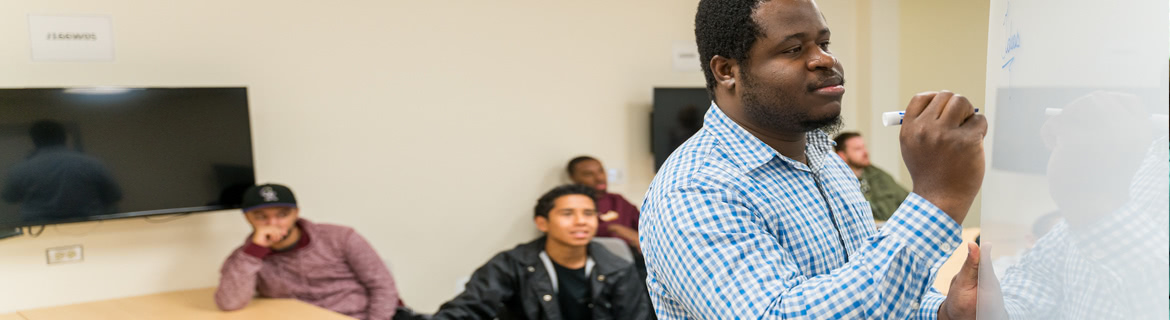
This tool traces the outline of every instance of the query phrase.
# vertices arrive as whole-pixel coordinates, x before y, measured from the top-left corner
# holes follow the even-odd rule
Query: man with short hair
[[[598,222],[593,188],[581,185],[564,185],[553,189],[539,198],[534,211],[534,223],[545,235],[533,241],[498,254],[474,272],[462,293],[442,306],[432,319],[530,319],[651,319],[652,315],[645,286],[632,264],[607,251],[603,246],[592,241]]]
[[[291,190],[283,185],[267,184],[252,187],[245,192],[242,205],[245,218],[254,230],[244,244],[234,251],[223,265],[220,282],[215,295],[215,300],[220,309],[227,311],[241,309],[256,295],[271,298],[293,298],[358,319],[383,320],[392,318],[399,303],[399,299],[393,278],[384,263],[369,243],[352,228],[329,224],[319,224],[300,218],[296,200]]]
[[[598,195],[596,201],[599,220],[597,231],[597,237],[616,237],[626,241],[636,253],[640,251],[638,243],[638,221],[640,214],[638,209],[621,195],[608,192],[608,174],[598,159],[588,156],[579,156],[570,160],[566,169],[571,180],[575,183],[591,187],[595,189]]]
[[[946,91],[922,93],[910,100],[900,131],[902,156],[914,181],[914,190],[881,230],[877,230],[869,207],[847,165],[833,153],[828,133],[840,125],[841,101],[845,88],[843,67],[830,51],[830,30],[823,14],[811,0],[700,0],[695,20],[696,41],[712,103],[701,130],[671,154],[654,178],[642,208],[640,239],[649,274],[647,285],[659,319],[949,319],[974,316],[979,247],[973,247],[946,297],[931,289],[937,269],[961,242],[961,225],[982,182],[985,161],[982,144],[987,122],[964,97]]]
[[[844,132],[837,135],[834,139],[834,150],[849,167],[857,177],[860,185],[860,189],[865,198],[869,202],[875,220],[884,221],[888,220],[910,193],[902,187],[885,171],[871,164],[865,142],[858,132]]]

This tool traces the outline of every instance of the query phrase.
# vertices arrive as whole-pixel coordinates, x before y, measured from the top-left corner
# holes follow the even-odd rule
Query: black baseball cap
[[[277,184],[264,184],[251,187],[244,193],[242,204],[243,211],[247,212],[252,210],[270,207],[287,207],[296,208],[297,206],[295,197],[293,193],[288,187]]]

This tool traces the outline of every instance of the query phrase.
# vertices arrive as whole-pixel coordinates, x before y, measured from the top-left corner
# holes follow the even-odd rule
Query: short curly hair
[[[584,195],[596,201],[596,191],[592,188],[587,186],[574,184],[566,184],[554,188],[543,195],[538,199],[534,209],[534,217],[543,217],[548,218],[550,212],[555,206],[556,199],[568,195]]]
[[[575,167],[582,162],[590,160],[600,161],[590,156],[583,155],[574,158],[569,161],[566,168],[567,172],[571,177],[573,175],[576,168]]]
[[[714,98],[714,89],[717,82],[710,66],[711,59],[716,55],[735,60],[742,66],[746,66],[748,62],[748,52],[762,32],[759,26],[752,16],[753,12],[766,0],[701,0],[695,18],[695,35],[702,69],[706,78],[708,93]]]

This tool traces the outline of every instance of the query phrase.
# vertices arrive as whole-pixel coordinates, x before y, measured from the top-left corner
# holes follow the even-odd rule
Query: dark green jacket
[[[908,191],[896,183],[892,177],[881,169],[871,165],[863,170],[862,174],[859,180],[862,193],[871,206],[873,215],[875,220],[888,220],[908,195]]]

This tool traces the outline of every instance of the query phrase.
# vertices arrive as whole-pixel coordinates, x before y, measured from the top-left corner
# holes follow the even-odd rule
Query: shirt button
[[[552,300],[552,296],[547,294],[543,296],[543,300],[547,302]]]
[[[603,282],[605,281],[605,276],[603,275],[599,275],[598,277],[598,281]]]
[[[535,272],[535,268],[532,266],[528,266],[527,269],[528,272]]]

